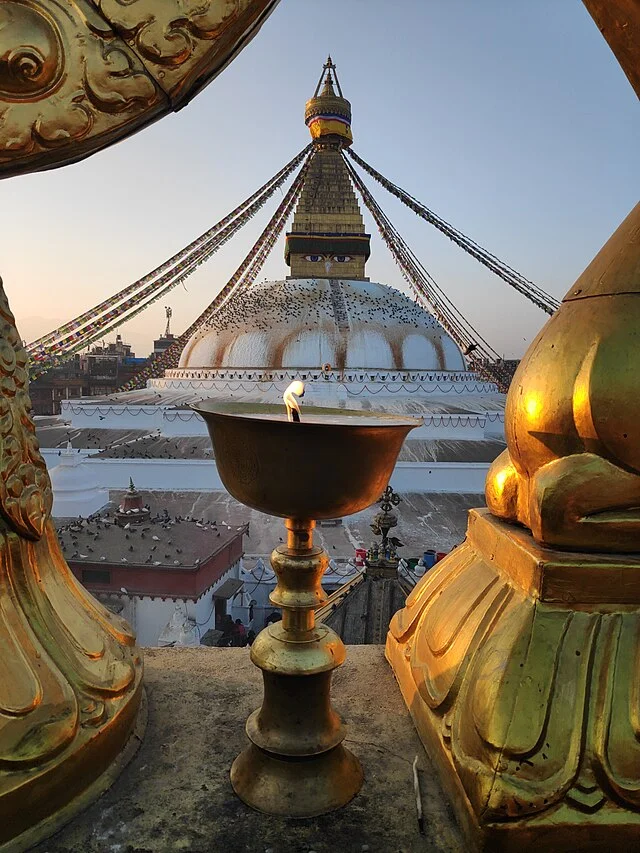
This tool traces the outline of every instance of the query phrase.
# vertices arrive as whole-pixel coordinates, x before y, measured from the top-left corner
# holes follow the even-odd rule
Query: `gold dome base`
[[[359,791],[363,781],[363,772],[360,762],[348,749],[340,745],[329,751],[306,759],[283,760],[250,744],[235,760],[231,769],[231,783],[236,794],[250,807],[262,813],[299,818],[315,817],[335,810],[347,804]]]
[[[487,510],[471,510],[466,540],[419,582],[391,623],[385,650],[425,748],[434,762],[463,826],[480,849],[506,851],[600,851],[606,849],[635,849],[640,831],[640,743],[638,737],[638,663],[640,659],[640,557],[620,554],[567,552],[540,547],[528,531],[495,519]]]

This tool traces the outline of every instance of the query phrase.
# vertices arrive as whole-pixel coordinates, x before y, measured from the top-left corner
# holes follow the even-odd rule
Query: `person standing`
[[[238,647],[245,646],[247,641],[247,635],[245,627],[240,619],[236,619],[233,628],[232,641],[232,645]]]

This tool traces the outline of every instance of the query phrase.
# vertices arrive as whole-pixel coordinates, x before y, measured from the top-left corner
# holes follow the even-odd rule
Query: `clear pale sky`
[[[302,116],[328,51],[336,62],[344,94],[352,101],[354,149],[380,171],[549,292],[561,297],[638,199],[640,120],[636,97],[601,35],[579,0],[373,0],[283,0],[254,40],[187,108],[77,165],[0,182],[0,271],[22,335],[29,340],[67,320],[148,272],[213,224],[271,176],[309,140]],[[547,317],[378,187],[373,189],[379,201],[438,282],[490,342],[508,357],[520,356]],[[173,330],[180,333],[227,281],[274,209],[276,200],[182,286],[120,330],[142,356],[164,327],[164,303],[174,307]],[[367,227],[375,237],[367,270],[370,278],[406,289],[367,212]],[[275,248],[260,278],[276,279],[286,276],[282,243]]]

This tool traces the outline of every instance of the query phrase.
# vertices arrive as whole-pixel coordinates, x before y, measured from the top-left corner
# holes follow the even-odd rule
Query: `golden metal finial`
[[[336,66],[329,55],[323,68],[312,98],[307,101],[305,111],[305,122],[309,128],[313,139],[332,142],[343,147],[349,146],[353,141],[351,133],[351,106],[348,100],[344,98],[338,78]],[[333,87],[334,80],[338,91],[337,95]]]
[[[486,485],[488,510],[471,510],[466,540],[421,580],[391,623],[386,650],[417,727],[474,847],[512,851],[552,849],[558,853],[636,848],[640,827],[640,747],[638,735],[638,662],[640,658],[640,292],[640,208],[638,204],[582,274],[525,355],[511,384],[506,409],[507,448],[490,469]],[[633,83],[637,85],[639,14],[636,3],[585,1]]]
[[[640,204],[630,214],[569,291],[557,313],[542,330],[523,359],[512,382],[507,401],[505,424],[508,449],[495,461],[487,477],[486,494],[488,507],[496,516],[527,526],[540,544],[578,550],[640,552],[640,371],[636,356],[640,331]]]

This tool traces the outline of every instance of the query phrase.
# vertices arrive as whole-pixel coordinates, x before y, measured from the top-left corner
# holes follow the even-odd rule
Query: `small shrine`
[[[374,542],[368,550],[365,561],[368,575],[372,577],[396,577],[400,559],[396,549],[403,547],[403,543],[395,536],[389,536],[390,531],[398,525],[398,516],[391,510],[400,504],[401,498],[389,484],[377,502],[381,507],[380,511],[376,514],[370,526],[375,536],[381,537],[380,543]]]
[[[149,521],[150,515],[150,508],[144,505],[142,496],[135,486],[131,477],[129,486],[120,503],[115,515],[116,522],[121,525],[125,525],[130,523],[137,524]]]

